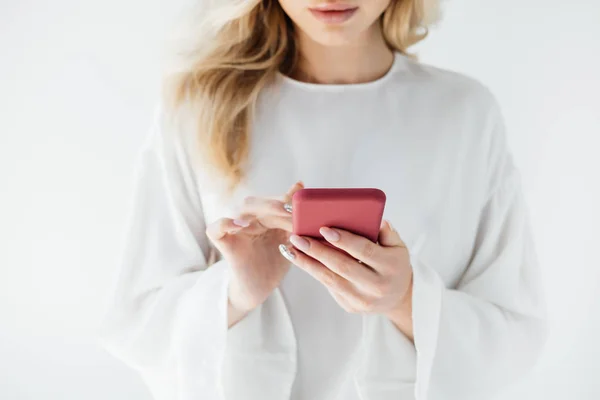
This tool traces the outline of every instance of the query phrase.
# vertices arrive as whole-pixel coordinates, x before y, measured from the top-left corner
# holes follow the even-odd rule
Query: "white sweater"
[[[114,301],[106,321],[104,339],[110,351],[141,372],[156,399],[324,400],[485,399],[529,370],[540,353],[545,334],[542,292],[520,179],[507,146],[501,113],[494,97],[480,83],[461,75],[418,63],[398,54],[389,73],[372,83],[345,85],[323,85],[302,83],[283,76],[262,93],[253,127],[247,178],[230,197],[222,195],[222,182],[206,169],[196,168],[194,113],[182,112],[170,117],[161,116],[140,154],[130,221]],[[227,306],[228,265],[225,259],[207,268],[208,243],[204,226],[222,216],[233,216],[245,195],[278,196],[299,179],[309,187],[377,187],[388,195],[384,218],[391,221],[409,247],[414,274],[413,313],[415,345],[382,316],[348,314],[337,305],[323,286],[294,266],[279,287],[265,303],[228,331]]]

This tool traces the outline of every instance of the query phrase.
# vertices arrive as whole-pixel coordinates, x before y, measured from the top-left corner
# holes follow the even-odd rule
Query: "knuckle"
[[[268,199],[266,203],[269,209],[270,209],[278,211],[283,207],[283,203],[277,200],[272,199]]]
[[[395,267],[397,259],[397,255],[398,254],[393,251],[387,251],[390,250],[394,250],[392,249],[387,248],[389,249],[384,248],[383,250],[382,248],[382,255],[381,262],[379,266],[379,268],[387,273],[393,273],[394,265]]]
[[[350,263],[348,262],[341,262],[337,264],[337,269],[340,275],[345,276],[349,275],[351,271],[352,268]]]
[[[325,286],[333,290],[336,290],[338,285],[333,273],[326,271],[322,274],[321,279],[322,281]]]
[[[363,246],[362,253],[362,257],[366,259],[370,259],[374,255],[376,247],[376,246],[373,242],[369,241],[365,241],[365,243]]]
[[[378,283],[375,287],[374,293],[378,298],[382,298],[387,296],[390,292],[391,287],[390,283],[386,280],[383,280]]]
[[[256,203],[256,197],[252,196],[248,196],[244,198],[243,203],[244,207],[248,208],[249,207]]]
[[[274,215],[283,217],[289,219],[291,222],[291,214],[287,211],[286,210],[285,206],[285,202],[277,200],[271,200],[269,204],[269,208],[271,213]]]
[[[370,298],[362,297],[364,298],[359,299],[358,301],[358,305],[362,311],[370,311],[373,309],[374,303]]]
[[[331,265],[331,260],[327,253],[323,252],[320,246],[319,247],[320,243],[315,243],[311,241],[310,243],[310,247],[306,252],[306,253],[316,260],[325,265]]]

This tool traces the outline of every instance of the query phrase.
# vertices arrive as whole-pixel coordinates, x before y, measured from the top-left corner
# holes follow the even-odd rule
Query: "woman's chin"
[[[359,34],[349,29],[341,27],[325,26],[323,29],[310,35],[311,39],[320,44],[324,46],[330,47],[343,46],[355,43],[357,38]]]

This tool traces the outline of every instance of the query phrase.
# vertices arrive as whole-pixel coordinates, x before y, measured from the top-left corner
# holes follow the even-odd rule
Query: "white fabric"
[[[109,350],[140,371],[157,399],[331,400],[484,399],[521,376],[534,364],[545,338],[544,311],[536,261],[519,178],[506,143],[502,117],[494,98],[484,86],[462,75],[417,63],[397,54],[392,70],[375,82],[352,85],[322,85],[299,83],[281,75],[276,84],[263,91],[255,117],[247,179],[229,196],[222,194],[223,183],[206,169],[196,167],[194,114],[183,110],[172,117],[161,116],[140,156],[130,221],[117,288],[105,325],[104,338]],[[245,195],[267,196],[281,194],[298,179],[310,187],[378,187],[387,193],[385,218],[390,220],[409,246],[414,273],[413,313],[415,345],[383,317],[346,314],[322,286],[295,266],[268,300],[232,329],[226,329],[228,266],[225,260],[206,268],[209,245],[204,232],[206,223],[223,216],[233,216]]]

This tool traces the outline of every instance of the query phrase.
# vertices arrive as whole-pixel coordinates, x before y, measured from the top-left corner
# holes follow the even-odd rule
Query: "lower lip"
[[[322,22],[330,24],[339,24],[345,22],[351,18],[356,12],[359,8],[353,8],[353,9],[330,11],[324,11],[313,9],[309,9],[315,17]]]

